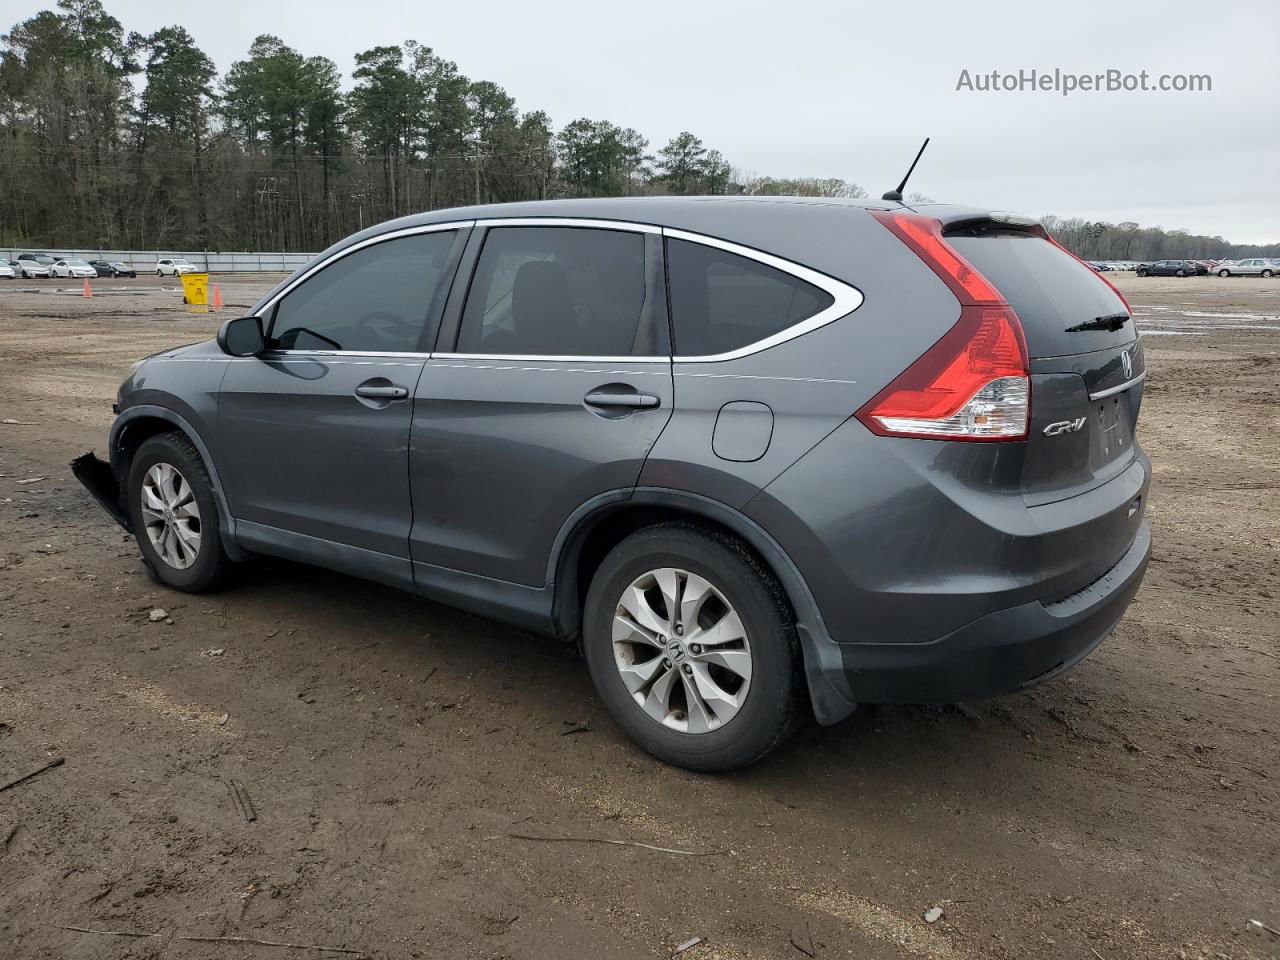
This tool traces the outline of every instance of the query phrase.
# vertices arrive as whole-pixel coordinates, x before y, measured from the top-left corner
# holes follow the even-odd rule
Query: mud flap
[[[73,460],[70,464],[73,474],[110,516],[127,531],[132,532],[131,522],[120,501],[120,491],[117,479],[110,465],[89,452]]]

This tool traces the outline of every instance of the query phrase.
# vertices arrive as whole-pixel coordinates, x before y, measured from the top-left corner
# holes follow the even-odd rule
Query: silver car
[[[40,260],[25,256],[21,256],[10,264],[21,278],[28,279],[37,277],[46,278],[50,277],[50,267],[52,263],[52,258],[47,258]]]
[[[1217,265],[1216,269],[1217,275],[1221,277],[1236,276],[1252,276],[1271,277],[1280,270],[1271,260],[1263,258],[1252,258],[1229,262],[1224,262]]]

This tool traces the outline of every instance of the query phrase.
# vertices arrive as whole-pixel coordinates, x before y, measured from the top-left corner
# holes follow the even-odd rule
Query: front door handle
[[[355,395],[363,398],[389,400],[404,399],[408,397],[408,388],[392,384],[361,384],[355,388]]]
[[[584,401],[587,405],[599,407],[621,407],[641,409],[657,408],[660,404],[660,400],[657,396],[639,393],[617,393],[596,391],[588,394],[584,397]]]

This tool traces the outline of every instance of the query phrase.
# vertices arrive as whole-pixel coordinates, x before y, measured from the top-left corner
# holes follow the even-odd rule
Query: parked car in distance
[[[16,269],[11,265],[9,261],[4,260],[0,260],[0,278],[11,279],[15,278],[18,275]]]
[[[1280,269],[1267,258],[1247,258],[1230,263],[1224,262],[1217,265],[1216,274],[1221,277],[1236,276],[1253,276],[1270,277],[1276,274]]]
[[[197,268],[188,261],[182,258],[162,258],[158,261],[156,270],[157,276],[176,276],[187,273],[196,272]]]
[[[1197,273],[1196,267],[1192,262],[1181,260],[1161,260],[1150,263],[1141,263],[1137,265],[1136,272],[1138,277],[1153,276],[1175,276],[1179,277],[1192,276]]]
[[[21,254],[17,259],[11,262],[20,276],[24,279],[41,278],[48,278],[50,274],[50,267],[54,259],[43,255]]]
[[[85,260],[78,258],[65,258],[56,260],[50,267],[50,276],[64,278],[89,278],[97,276],[97,271]]]
[[[981,208],[830,200],[659,197],[515,203],[428,212],[380,224],[330,247],[207,342],[168,349],[137,364],[119,390],[107,464],[87,453],[72,465],[78,479],[136,539],[146,566],[158,582],[191,593],[213,588],[235,561],[254,553],[287,557],[389,584],[580,644],[597,691],[621,729],[653,755],[696,770],[723,770],[752,762],[781,742],[803,710],[833,724],[862,703],[952,703],[1023,689],[1076,665],[1112,632],[1142,582],[1152,542],[1144,514],[1151,468],[1134,435],[1145,379],[1144,351],[1125,299],[1031,221]]]
[[[88,263],[94,267],[99,277],[136,277],[136,271],[134,267],[121,261],[115,261],[93,260]]]

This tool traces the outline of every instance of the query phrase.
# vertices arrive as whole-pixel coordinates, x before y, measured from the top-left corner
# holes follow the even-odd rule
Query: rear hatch
[[[1142,348],[1127,303],[1108,282],[1048,239],[1040,227],[973,218],[943,225],[945,240],[998,288],[1018,315],[1027,341],[1031,378],[1030,426],[1022,474],[1022,495],[1046,524],[1045,565],[1057,574],[1046,580],[1043,600],[1056,600],[1086,586],[1112,566],[1132,542],[1144,512],[1136,493],[1145,483],[1135,443],[1135,428],[1142,397],[1145,366]],[[1103,491],[1103,485],[1124,475],[1125,479]]]

